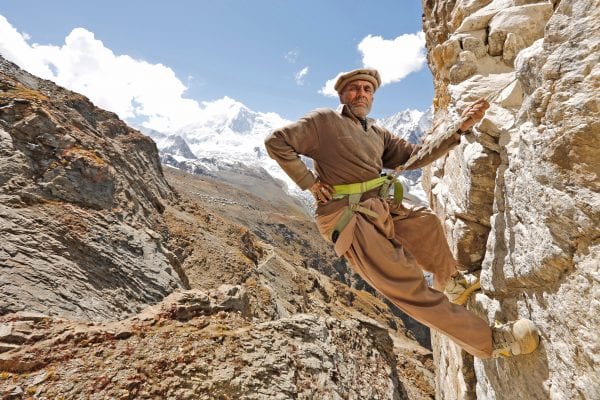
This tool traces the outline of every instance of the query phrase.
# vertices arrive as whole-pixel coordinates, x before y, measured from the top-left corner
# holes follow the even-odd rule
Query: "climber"
[[[433,329],[442,332],[475,357],[486,358],[530,353],[538,346],[539,338],[535,325],[526,318],[490,328],[484,320],[460,305],[480,286],[477,278],[460,272],[447,243],[440,221],[431,210],[424,207],[404,207],[395,189],[395,200],[387,199],[387,193],[394,180],[391,176],[380,176],[383,169],[395,169],[407,161],[421,146],[408,143],[377,125],[368,117],[375,93],[381,83],[378,71],[371,69],[359,69],[339,75],[335,85],[341,103],[337,110],[317,109],[296,122],[274,131],[264,140],[268,153],[302,190],[309,189],[317,202],[316,223],[322,236],[333,245],[338,256],[343,256],[357,273],[374,288],[409,315]],[[489,105],[486,100],[481,99],[466,107],[460,126],[423,159],[411,165],[410,169],[419,168],[442,156],[459,143],[460,137],[482,118]],[[316,175],[301,161],[300,154],[313,158]],[[430,271],[434,276],[434,288],[427,287],[422,270]]]

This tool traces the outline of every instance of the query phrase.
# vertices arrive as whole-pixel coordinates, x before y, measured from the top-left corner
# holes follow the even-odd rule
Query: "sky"
[[[224,98],[233,99],[258,112],[273,112],[288,120],[294,120],[316,107],[337,107],[338,99],[331,87],[339,73],[366,66],[379,69],[383,84],[376,94],[371,117],[383,118],[408,108],[424,110],[430,106],[433,96],[432,76],[427,65],[421,21],[421,0],[379,0],[371,2],[348,0],[173,0],[169,2],[149,0],[0,0],[0,54],[30,72],[88,96],[97,105],[115,112],[129,122],[162,131],[174,131],[194,121],[209,104]]]

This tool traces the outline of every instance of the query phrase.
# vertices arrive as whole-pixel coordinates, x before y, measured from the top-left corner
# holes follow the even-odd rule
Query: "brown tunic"
[[[463,307],[452,304],[441,291],[450,276],[456,272],[456,263],[446,241],[439,219],[429,209],[393,207],[377,196],[378,189],[364,195],[360,205],[379,214],[377,220],[356,212],[335,243],[336,253],[346,258],[356,272],[376,289],[409,315],[425,324],[446,334],[471,354],[485,359],[492,353],[491,331],[486,322]],[[322,181],[332,185],[362,182],[378,177],[383,168],[393,169],[405,163],[420,148],[397,137],[385,129],[375,126],[372,119],[368,119],[366,131],[345,105],[337,110],[321,109],[314,111],[296,122],[273,132],[265,141],[268,153],[302,189],[308,189],[317,179],[300,158],[302,154],[313,159],[316,172]],[[323,237],[328,240],[329,234],[347,204],[347,200],[338,200],[318,205],[316,223]],[[459,142],[459,134],[450,137],[428,156],[410,168],[418,168],[440,157]],[[436,290],[427,287],[421,270],[426,270],[434,274]]]
[[[318,109],[305,116],[298,121],[275,131],[265,139],[268,153],[296,183],[303,191],[313,184],[316,178],[298,156],[304,155],[313,159],[316,173],[323,182],[334,185],[362,182],[378,177],[384,168],[393,169],[401,165],[420,149],[419,145],[411,144],[388,131],[373,124],[373,120],[368,118],[366,131],[345,105],[341,105],[338,110]],[[443,143],[427,158],[410,168],[414,169],[419,168],[435,160],[459,143],[459,134]],[[345,205],[344,201],[336,201],[323,205],[318,205],[317,215],[327,214],[336,210]]]

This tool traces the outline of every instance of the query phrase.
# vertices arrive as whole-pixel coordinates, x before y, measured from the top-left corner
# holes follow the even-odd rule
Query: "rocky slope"
[[[599,104],[600,92],[600,3],[596,0],[529,1],[507,0],[426,1],[422,2],[430,68],[434,74],[436,90],[434,124],[440,125],[467,102],[500,90],[486,116],[472,134],[464,137],[458,149],[434,164],[425,175],[432,205],[444,220],[448,236],[462,264],[471,269],[481,268],[482,291],[469,306],[490,322],[511,320],[520,316],[532,319],[540,328],[542,340],[540,349],[527,357],[490,361],[473,360],[441,336],[434,340],[437,397],[447,399],[477,398],[482,399],[597,399],[600,392],[600,341],[597,333],[600,328],[600,313],[598,308],[600,251],[599,239],[600,211],[600,138]]]
[[[0,392],[3,398],[204,398],[208,399],[323,398],[428,399],[433,397],[432,353],[418,344],[386,304],[367,292],[349,288],[355,279],[322,241],[300,205],[285,195],[276,181],[266,181],[252,190],[170,169],[163,171],[154,142],[123,124],[113,114],[97,109],[85,98],[30,75],[0,57],[0,231],[3,240],[0,244]]]
[[[161,215],[173,195],[162,173],[154,143],[116,118],[114,114],[97,109],[84,97],[27,74],[0,57],[0,233],[2,240],[0,247],[0,314],[24,310],[95,320],[120,317],[160,300],[174,289],[187,286],[184,278],[178,275],[178,263],[164,245],[168,232]]]

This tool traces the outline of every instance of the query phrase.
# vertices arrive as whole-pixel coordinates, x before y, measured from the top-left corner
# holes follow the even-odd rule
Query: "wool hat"
[[[339,94],[346,85],[352,81],[357,80],[364,80],[368,81],[372,83],[374,87],[375,92],[381,84],[381,79],[378,71],[374,69],[358,69],[343,73],[339,76],[334,86],[334,88]]]

